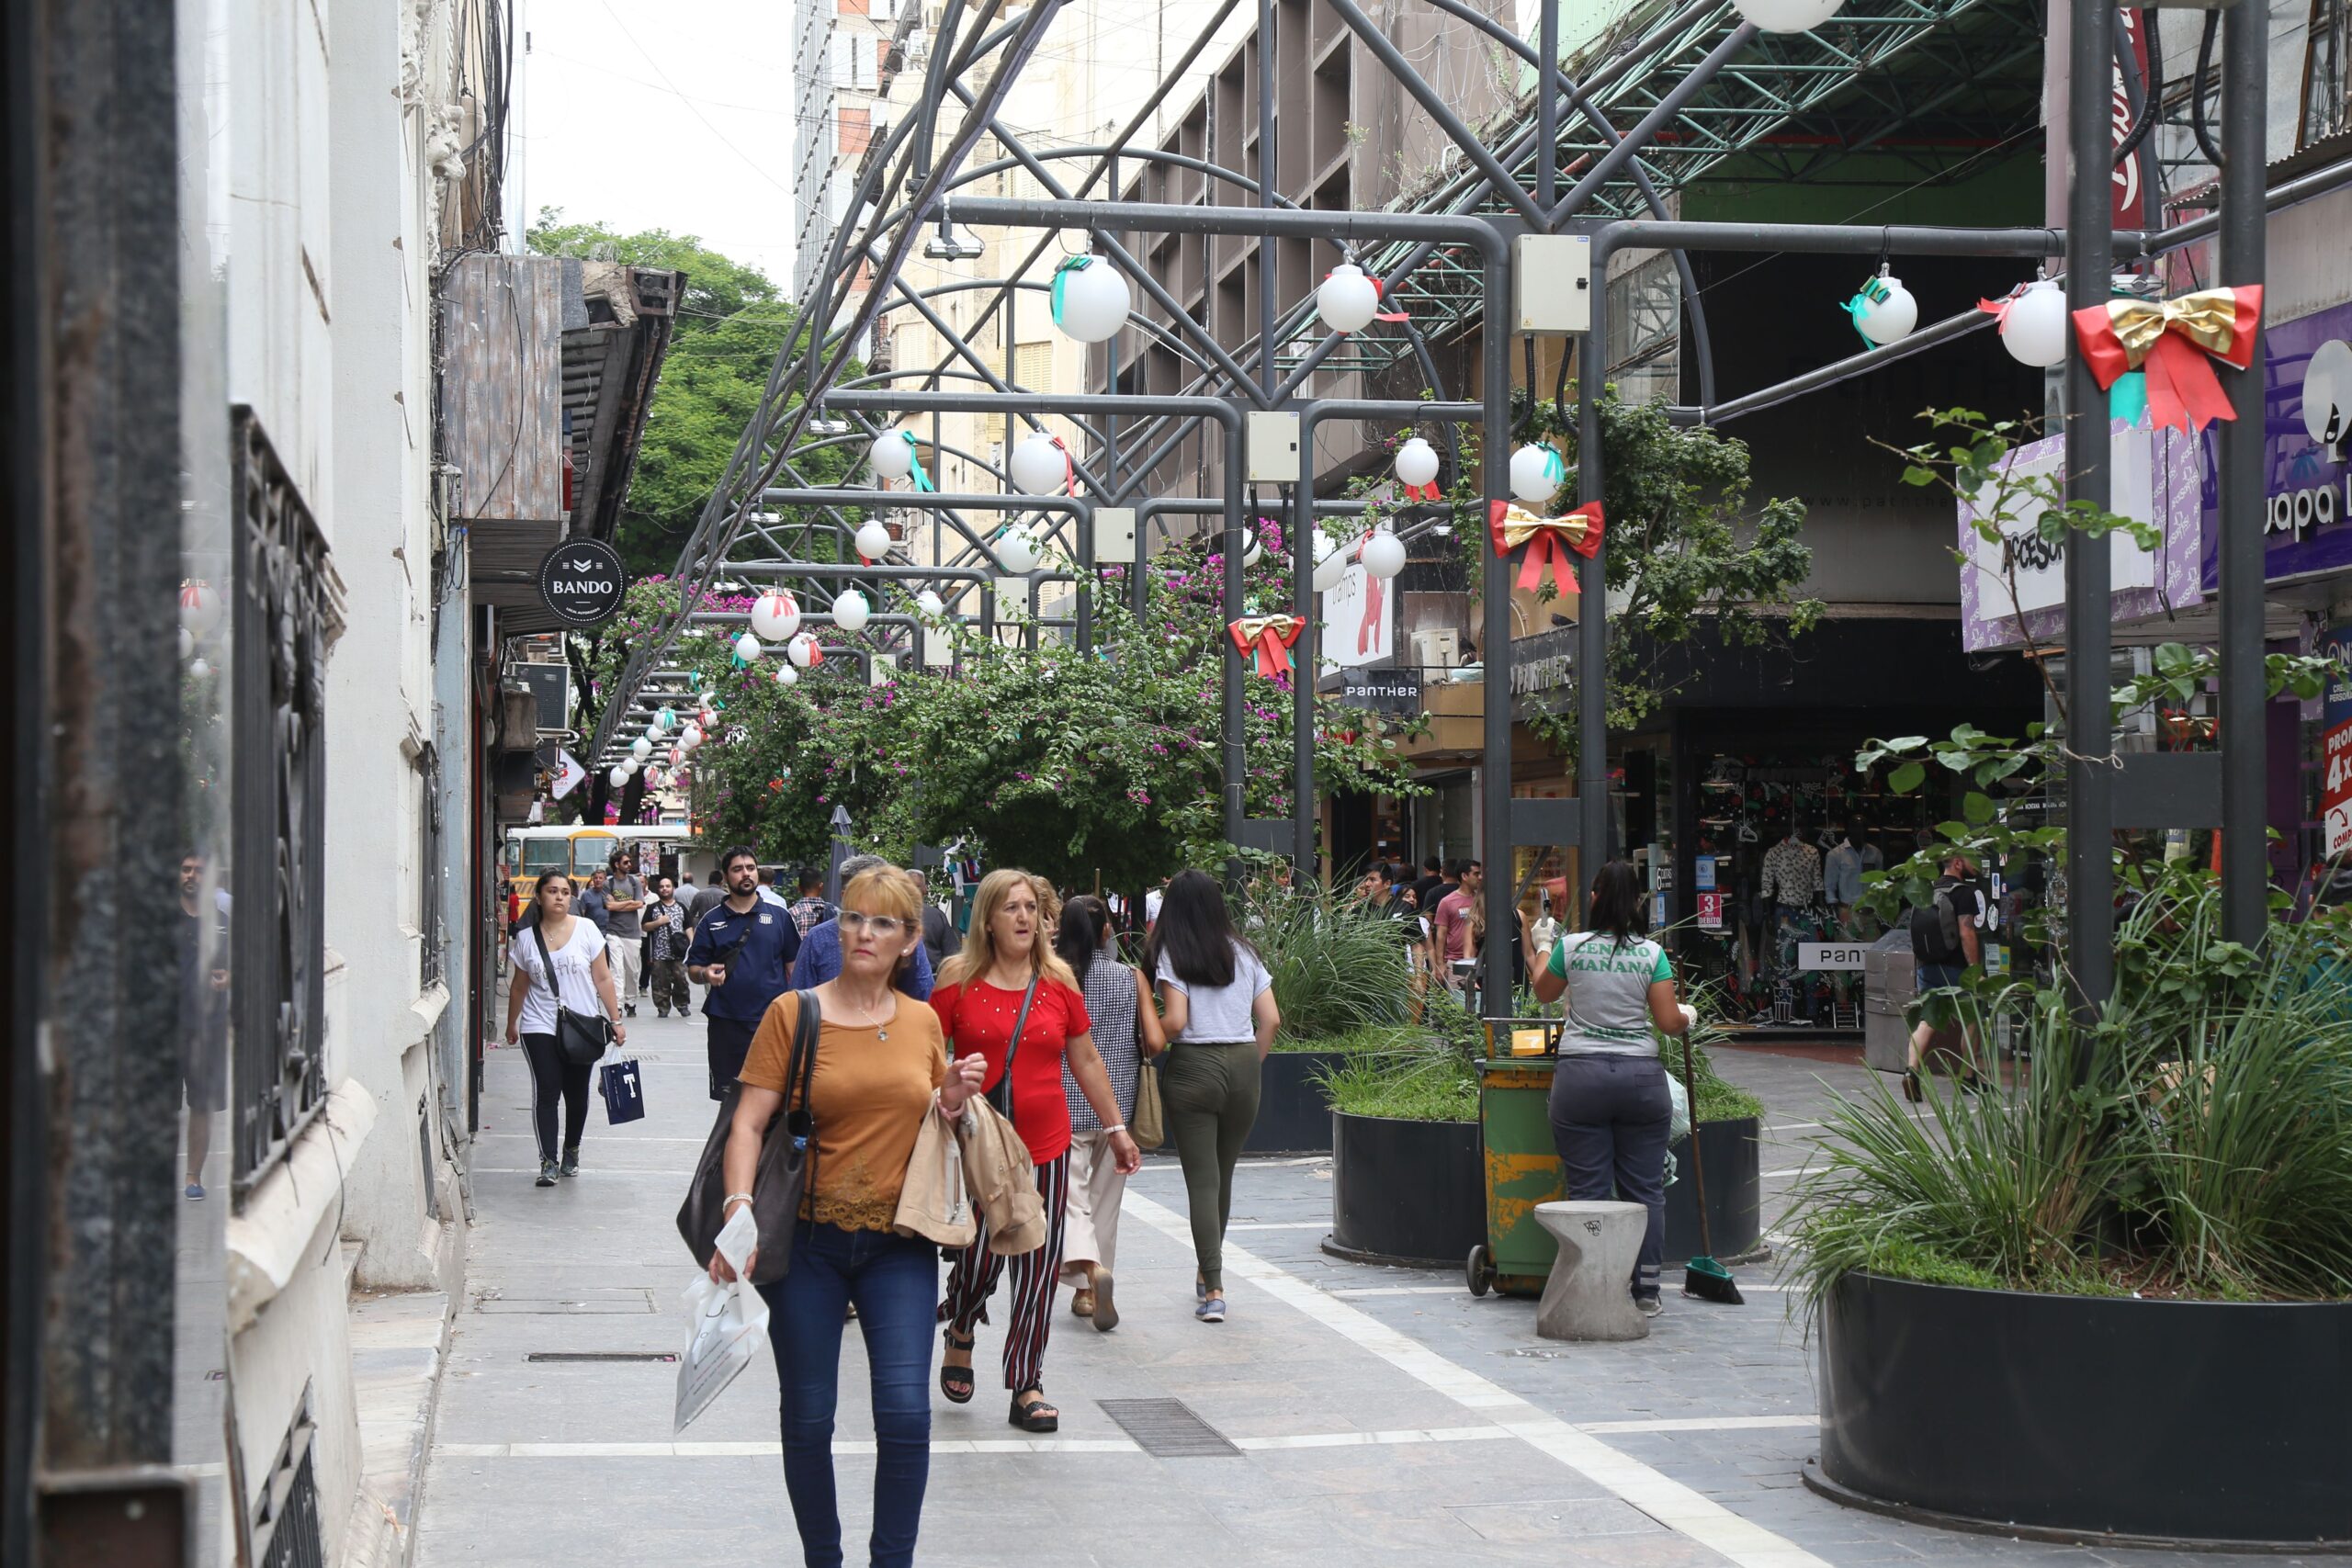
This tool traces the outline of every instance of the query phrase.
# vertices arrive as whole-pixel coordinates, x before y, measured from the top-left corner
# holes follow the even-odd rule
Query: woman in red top
[[[1011,1259],[1012,1312],[1004,1354],[1006,1387],[1013,1392],[1009,1423],[1033,1432],[1057,1431],[1058,1411],[1042,1396],[1041,1364],[1049,1332],[1063,1250],[1070,1124],[1063,1084],[1064,1062],[1103,1125],[1118,1171],[1130,1175],[1140,1167],[1140,1152],[1125,1130],[1105,1067],[1091,1036],[1091,1022],[1072,973],[1049,945],[1055,902],[1049,886],[1023,871],[1001,869],[987,874],[978,888],[964,948],[944,964],[931,998],[955,1058],[979,1052],[988,1062],[983,1089],[992,1091],[1004,1079],[1008,1051],[1012,1054],[1011,1120],[1031,1154],[1048,1225],[1045,1246]],[[938,1316],[947,1325],[940,1387],[951,1403],[963,1404],[974,1397],[974,1332],[1008,1260],[990,1252],[986,1230],[956,1258]],[[1035,989],[1016,1050],[1010,1050],[1024,994]]]

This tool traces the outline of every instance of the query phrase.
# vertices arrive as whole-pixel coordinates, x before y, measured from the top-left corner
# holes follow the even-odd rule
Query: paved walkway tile
[[[1650,1339],[1627,1345],[1555,1346],[1532,1336],[1532,1302],[1469,1297],[1457,1275],[1347,1265],[1319,1252],[1331,1201],[1329,1161],[1254,1159],[1238,1174],[1227,1272],[1233,1318],[1220,1328],[1193,1323],[1182,1188],[1172,1160],[1154,1158],[1134,1181],[1120,1239],[1121,1328],[1102,1336],[1061,1307],[1046,1362],[1047,1389],[1064,1415],[1057,1438],[1031,1438],[1005,1423],[996,1332],[982,1328],[979,1396],[963,1409],[934,1401],[933,1464],[919,1561],[964,1568],[1127,1568],[1176,1560],[1262,1568],[1463,1564],[1785,1568],[1932,1562],[2196,1564],[2188,1556],[2098,1552],[1926,1529],[1839,1508],[1803,1489],[1799,1472],[1817,1447],[1810,1365],[1792,1295],[1773,1290],[1770,1265],[1741,1269],[1750,1304],[1734,1309],[1670,1297]],[[530,1360],[533,1354],[660,1357],[678,1349],[691,1263],[674,1232],[673,1213],[708,1122],[699,1024],[644,1018],[631,1030],[648,1080],[649,1118],[614,1130],[594,1108],[581,1178],[538,1190],[519,1054],[493,1052],[484,1089],[469,1298],[457,1315],[420,1520],[419,1568],[559,1568],[797,1562],[799,1549],[779,1473],[774,1367],[762,1356],[685,1435],[671,1431],[675,1364],[659,1359]],[[1825,1108],[1867,1086],[1860,1066],[1725,1049],[1722,1067],[1767,1100],[1766,1172],[1801,1168]],[[850,1561],[857,1562],[871,1517],[872,1449],[863,1350],[853,1329],[844,1341],[836,1460]],[[1142,1451],[1097,1401],[1174,1397],[1243,1450],[1238,1456],[1159,1460]],[[1768,1228],[1791,1179],[1767,1174]]]

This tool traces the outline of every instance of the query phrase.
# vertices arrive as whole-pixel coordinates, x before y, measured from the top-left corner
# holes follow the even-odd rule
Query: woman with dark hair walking
[[[1111,913],[1102,898],[1085,894],[1070,898],[1063,908],[1053,947],[1076,976],[1092,1023],[1092,1037],[1108,1076],[1122,1122],[1132,1120],[1144,1058],[1162,1051],[1167,1043],[1141,971],[1118,960]],[[1073,1289],[1072,1313],[1106,1333],[1119,1322],[1113,1282],[1117,1225],[1125,1177],[1118,1168],[1107,1134],[1069,1064],[1064,1063],[1063,1086],[1072,1128],[1062,1277]]]
[[[589,1111],[590,1066],[572,1063],[560,1049],[556,1036],[558,1006],[579,1014],[608,1016],[614,1022],[616,1043],[626,1041],[626,1026],[606,956],[604,933],[590,920],[571,914],[575,885],[562,873],[550,873],[537,880],[531,916],[509,944],[514,976],[510,990],[505,1040],[509,1047],[520,1043],[533,1079],[533,1121],[541,1161],[536,1185],[546,1189],[579,1173],[581,1144]],[[556,1112],[559,1097],[565,1111],[559,1159]]]
[[[1050,886],[1025,872],[1001,868],[983,878],[977,889],[963,950],[944,964],[929,999],[956,1055],[985,1057],[984,1093],[1004,1085],[1010,1120],[1030,1153],[1048,1229],[1044,1246],[1012,1258],[1011,1312],[1004,1353],[1005,1386],[1013,1393],[1008,1421],[1030,1433],[1056,1432],[1059,1412],[1042,1395],[1042,1358],[1048,1339],[1065,1235],[1072,1129],[1063,1089],[1065,1062],[1099,1121],[1110,1157],[1122,1176],[1139,1168],[1141,1156],[1127,1130],[1091,1033],[1092,1021],[1074,974],[1050,947],[1046,927],[1056,913]],[[973,1398],[975,1333],[1008,1260],[991,1250],[985,1224],[975,1242],[956,1255],[937,1317],[946,1325],[940,1385],[952,1404]]]
[[[1660,1313],[1660,1271],[1664,1235],[1664,1166],[1670,1134],[1671,1100],[1654,1034],[1684,1035],[1696,1021],[1693,1010],[1677,1001],[1671,966],[1662,945],[1648,937],[1640,877],[1631,863],[1614,859],[1601,868],[1591,885],[1586,930],[1560,937],[1548,955],[1530,954],[1536,996],[1546,1004],[1566,995],[1566,1021],[1547,1110],[1565,1171],[1567,1198],[1576,1201],[1623,1201],[1645,1204],[1649,1216],[1631,1289],[1637,1305],[1648,1316]]]
[[[1204,1323],[1224,1323],[1227,1310],[1221,1270],[1222,1240],[1230,1216],[1233,1169],[1259,1110],[1261,1066],[1280,1022],[1270,975],[1256,952],[1235,932],[1222,888],[1207,872],[1188,869],[1170,881],[1147,950],[1148,967],[1157,981],[1166,1036],[1174,1043],[1163,1071],[1163,1103],[1170,1136],[1176,1145],[1184,1177],[1197,1264],[1195,1318]]]

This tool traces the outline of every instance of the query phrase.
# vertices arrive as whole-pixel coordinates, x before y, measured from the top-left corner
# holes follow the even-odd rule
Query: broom
[[[1712,1255],[1712,1244],[1697,1117],[1698,1107],[1693,1069],[1695,1049],[1686,1030],[1682,1069],[1686,1092],[1691,1110],[1691,1132],[1690,1146],[1701,1234],[1702,1254],[1689,1260],[1683,1288],[1684,1295],[1726,1304],[1745,1304],[1743,1296],[1729,1270]]]

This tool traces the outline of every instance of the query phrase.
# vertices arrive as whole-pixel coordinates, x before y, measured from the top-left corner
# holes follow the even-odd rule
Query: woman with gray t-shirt
[[[1567,1197],[1574,1201],[1619,1200],[1645,1204],[1649,1217],[1632,1287],[1636,1304],[1645,1315],[1659,1314],[1664,1223],[1664,1167],[1670,1134],[1671,1100],[1652,1030],[1677,1037],[1688,1032],[1696,1015],[1676,998],[1670,964],[1662,945],[1647,937],[1640,880],[1632,863],[1619,859],[1604,864],[1591,886],[1587,930],[1560,937],[1547,956],[1530,954],[1536,996],[1546,1004],[1566,994],[1566,1022],[1548,1105],[1555,1143],[1565,1168]]]
[[[1164,1116],[1182,1167],[1198,1267],[1195,1317],[1204,1323],[1224,1323],[1227,1310],[1221,1274],[1222,1241],[1230,1214],[1233,1169],[1260,1108],[1261,1064],[1280,1022],[1270,976],[1255,951],[1235,934],[1222,888],[1205,871],[1188,870],[1170,880],[1147,949],[1147,967],[1156,979],[1169,1048],[1162,1083]]]

